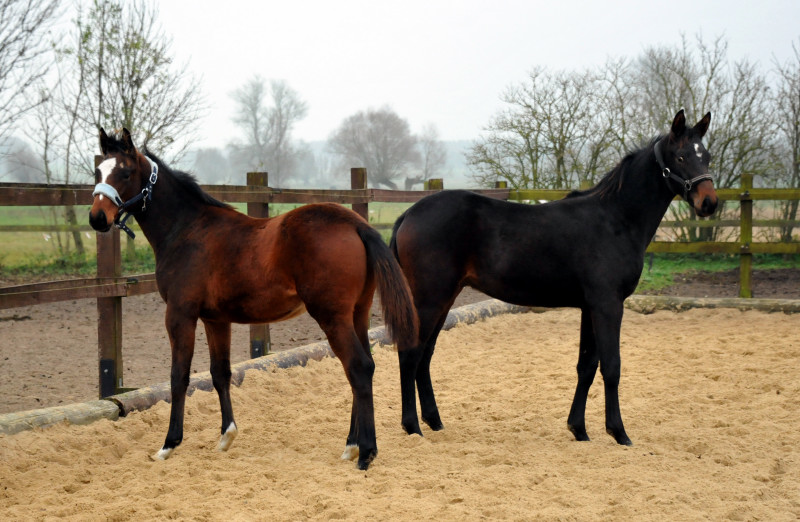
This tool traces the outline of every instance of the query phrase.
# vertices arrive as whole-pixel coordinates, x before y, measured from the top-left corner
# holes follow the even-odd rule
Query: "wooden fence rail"
[[[108,234],[97,234],[97,277],[39,283],[0,288],[0,309],[86,298],[97,298],[98,314],[99,396],[104,397],[124,391],[122,369],[122,298],[157,291],[154,273],[122,277],[120,234],[116,228]],[[752,189],[752,176],[743,176],[741,189],[719,189],[717,193],[722,201],[739,201],[741,206],[740,219],[664,222],[661,226],[737,226],[741,229],[739,242],[677,242],[653,241],[648,248],[648,252],[691,253],[726,253],[740,255],[740,297],[751,297],[750,280],[753,254],[800,254],[800,243],[753,243],[752,237],[753,226],[774,226],[797,225],[795,220],[752,220],[752,201],[767,200],[800,200],[800,189]],[[355,168],[351,170],[351,190],[285,189],[269,187],[267,173],[247,173],[247,184],[243,186],[206,185],[202,188],[216,198],[229,203],[246,203],[248,216],[268,217],[270,204],[281,203],[304,204],[318,202],[334,202],[349,205],[367,220],[369,204],[379,202],[396,202],[413,203],[429,194],[443,189],[442,180],[428,180],[423,191],[398,191],[367,188],[365,169]],[[53,185],[0,183],[0,206],[87,206],[91,204],[93,185]],[[513,201],[548,201],[563,198],[569,191],[553,190],[510,190],[500,181],[498,188],[476,191],[495,198]],[[250,356],[256,357],[270,353],[269,325],[250,325]],[[0,227],[0,231],[62,231],[76,228],[33,225],[11,225]],[[89,230],[81,225],[79,230]]]

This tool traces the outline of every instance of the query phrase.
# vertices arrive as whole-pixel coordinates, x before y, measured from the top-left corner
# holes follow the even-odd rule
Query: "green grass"
[[[647,254],[645,258],[645,265],[636,292],[649,291],[656,291],[672,284],[676,276],[685,275],[700,272],[717,272],[738,269],[740,265],[739,256],[723,254],[714,255],[682,254]],[[763,270],[785,268],[800,268],[800,256],[766,255],[754,255],[753,260],[753,270]]]

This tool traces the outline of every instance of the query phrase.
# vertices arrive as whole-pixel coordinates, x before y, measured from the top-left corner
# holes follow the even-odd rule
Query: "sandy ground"
[[[633,447],[619,447],[604,433],[602,380],[597,378],[587,406],[587,427],[593,442],[577,443],[565,427],[574,386],[579,312],[569,309],[540,314],[506,315],[443,333],[433,361],[433,374],[445,430],[436,433],[424,428],[425,438],[405,435],[400,427],[397,355],[379,348],[376,354],[375,397],[379,455],[368,472],[357,472],[353,463],[339,460],[348,428],[350,393],[338,360],[327,359],[304,368],[248,373],[242,387],[233,390],[233,403],[240,434],[229,453],[216,452],[220,421],[215,393],[198,392],[188,400],[185,442],[167,462],[152,462],[148,457],[159,448],[166,431],[169,406],[165,403],[115,422],[103,421],[87,426],[64,426],[0,437],[0,513],[5,520],[96,519],[266,520],[329,519],[365,520],[478,519],[534,520],[796,520],[800,515],[800,469],[798,419],[800,412],[800,343],[796,316],[727,310],[691,310],[684,313],[625,314],[622,333],[623,372],[620,404]]]

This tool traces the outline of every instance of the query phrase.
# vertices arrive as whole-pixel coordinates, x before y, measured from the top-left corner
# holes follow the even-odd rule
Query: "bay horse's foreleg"
[[[590,312],[583,308],[581,317],[579,358],[577,366],[578,382],[568,418],[568,427],[578,441],[590,441],[585,426],[585,409],[589,390],[595,377],[599,361]]]
[[[175,314],[168,305],[166,316],[166,325],[171,344],[172,355],[171,374],[171,411],[168,432],[163,447],[154,455],[154,459],[163,460],[167,459],[178,445],[182,442],[183,436],[184,412],[186,392],[189,384],[191,363],[194,348],[196,323],[197,319]]]
[[[598,350],[600,365],[600,370],[604,380],[605,402],[606,431],[615,438],[618,444],[627,445],[633,445],[630,439],[626,434],[621,416],[618,391],[621,373],[620,346],[620,331],[623,312],[623,305],[621,301],[592,309],[591,315]]]
[[[208,321],[203,321],[209,346],[210,360],[210,371],[214,387],[219,397],[222,418],[221,435],[218,447],[218,451],[227,451],[238,433],[233,414],[230,395],[230,384],[231,378],[230,359],[231,323],[220,323]]]

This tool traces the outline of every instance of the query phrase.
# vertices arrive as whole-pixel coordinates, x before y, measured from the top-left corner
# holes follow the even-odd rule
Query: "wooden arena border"
[[[166,382],[94,401],[0,415],[0,433],[12,434],[31,429],[47,427],[64,422],[71,424],[88,424],[101,419],[117,420],[131,412],[146,410],[161,401],[170,402],[170,384]],[[688,298],[653,296],[632,296],[625,301],[625,307],[642,314],[652,313],[657,310],[670,310],[679,312],[695,308],[732,308],[742,310],[755,310],[773,313],[778,312],[789,314],[800,313],[800,300],[773,299],[711,298]],[[309,360],[320,360],[333,355],[326,340],[245,361],[232,365],[232,382],[238,386],[243,382],[247,370],[267,370],[273,368],[286,368],[306,365]],[[547,308],[516,306],[493,299],[483,301],[450,310],[443,329],[448,330],[459,324],[470,324],[495,316],[511,313],[543,313],[553,309]],[[210,372],[203,372],[194,375],[191,379],[188,391],[189,396],[196,390],[212,391],[213,387]],[[370,343],[385,345],[390,344],[383,326],[369,330]]]

